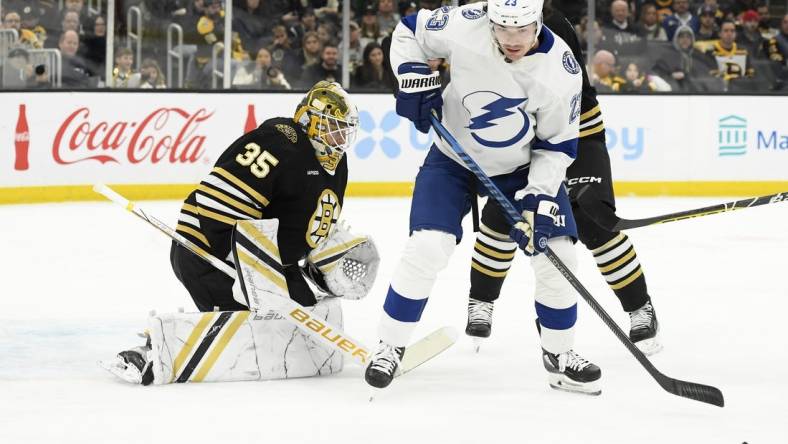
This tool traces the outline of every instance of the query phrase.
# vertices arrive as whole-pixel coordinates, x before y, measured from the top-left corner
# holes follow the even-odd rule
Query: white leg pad
[[[536,283],[535,290],[535,298],[536,302],[552,309],[560,310],[569,308],[577,304],[577,295],[574,289],[543,253],[532,258],[531,263],[535,276]],[[574,324],[565,329],[553,329],[545,327],[542,322],[541,342],[544,349],[552,353],[562,353],[572,349],[574,342]],[[575,273],[577,268],[577,259],[574,245],[568,237],[560,237],[549,239],[548,245],[558,257],[562,260],[569,270]]]
[[[154,384],[164,384],[176,382],[209,382],[283,379],[334,374],[342,370],[344,361],[341,353],[317,343],[280,315],[272,311],[256,313],[246,311],[236,312],[176,313],[149,317],[149,332],[151,337]],[[306,310],[311,312],[314,318],[323,319],[341,328],[343,321],[340,301],[336,299],[327,299]],[[328,330],[323,336],[333,334]]]

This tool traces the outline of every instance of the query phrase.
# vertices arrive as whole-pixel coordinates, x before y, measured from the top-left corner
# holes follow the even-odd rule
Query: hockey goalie
[[[354,138],[358,123],[357,110],[339,84],[320,81],[306,94],[292,118],[272,118],[234,142],[219,158],[212,171],[184,201],[176,230],[182,241],[173,243],[170,258],[176,276],[187,289],[200,312],[153,315],[149,318],[145,344],[119,353],[101,366],[126,381],[145,385],[190,382],[261,380],[314,376],[336,373],[343,369],[343,354],[365,360],[364,351],[342,332],[342,311],[339,299],[361,299],[369,292],[377,272],[379,257],[372,238],[353,234],[339,221],[347,180],[347,161],[343,154]],[[208,255],[222,260],[236,272],[233,277],[203,259]]]

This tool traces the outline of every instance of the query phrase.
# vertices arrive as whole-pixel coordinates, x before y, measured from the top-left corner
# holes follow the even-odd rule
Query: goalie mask
[[[303,127],[316,152],[316,157],[326,171],[333,174],[347,149],[351,146],[355,139],[358,125],[358,111],[352,103],[348,94],[337,82],[320,81],[309,90],[297,107],[294,117],[294,121]]]

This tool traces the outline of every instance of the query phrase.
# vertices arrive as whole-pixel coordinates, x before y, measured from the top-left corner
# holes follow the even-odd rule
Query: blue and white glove
[[[439,120],[441,116],[442,101],[440,77],[437,71],[433,72],[426,63],[409,62],[401,64],[398,69],[399,90],[396,97],[396,110],[397,114],[410,120],[421,133],[428,133],[431,126],[429,118],[432,110],[436,110]]]
[[[516,223],[512,228],[509,235],[527,255],[532,256],[544,252],[547,246],[547,242],[554,232],[559,206],[552,197],[545,195],[536,195],[528,194],[521,200],[516,200],[514,205],[520,207],[525,221]]]

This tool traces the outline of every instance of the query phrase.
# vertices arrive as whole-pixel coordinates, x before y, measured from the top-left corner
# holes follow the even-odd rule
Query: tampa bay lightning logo
[[[475,141],[484,146],[492,148],[504,148],[514,145],[526,135],[530,127],[530,122],[528,116],[520,107],[528,98],[508,98],[491,91],[478,91],[467,95],[462,100],[463,105],[470,115],[470,125],[467,127]]]
[[[480,9],[468,8],[470,9],[463,9],[461,13],[463,17],[467,19],[472,20],[478,19],[484,16],[485,14],[484,10]]]
[[[566,51],[563,55],[562,59],[563,65],[567,72],[571,74],[576,74],[580,72],[580,67],[578,63],[570,51]]]

